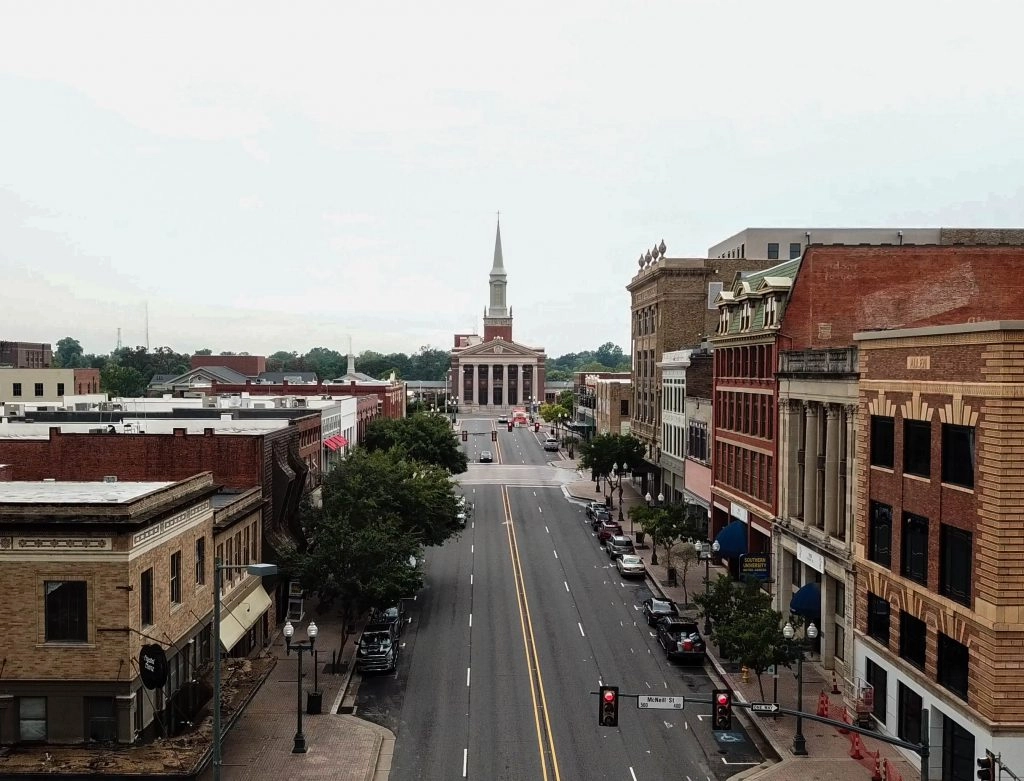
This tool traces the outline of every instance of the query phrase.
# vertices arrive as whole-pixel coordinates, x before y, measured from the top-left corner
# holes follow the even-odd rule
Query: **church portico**
[[[461,378],[456,387],[460,390],[459,405],[463,412],[492,412],[499,415],[514,407],[542,403],[544,398],[544,370],[546,355],[542,348],[534,348],[512,341],[512,313],[506,302],[507,275],[504,269],[499,224],[496,236],[494,260],[489,279],[490,292],[489,305],[484,312],[484,337],[473,334],[457,334],[451,356],[452,378]]]

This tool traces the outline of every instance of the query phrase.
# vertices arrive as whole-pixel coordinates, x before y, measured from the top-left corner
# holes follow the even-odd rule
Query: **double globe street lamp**
[[[720,544],[717,540],[712,543],[707,541],[701,543],[699,554],[699,558],[705,562],[705,597],[708,594],[710,585],[710,565],[713,554],[717,554],[720,550]],[[709,635],[711,631],[710,617],[706,614],[705,615],[703,631],[705,635]]]
[[[797,699],[797,707],[798,713],[803,714],[803,684],[802,669],[805,647],[814,641],[818,635],[818,630],[814,623],[809,623],[805,631],[805,639],[795,640],[795,630],[791,622],[787,622],[782,631],[785,639],[789,642],[795,642],[799,651],[797,659],[797,682],[798,686]],[[802,731],[802,715],[797,715],[796,730],[791,751],[794,755],[807,756],[806,741]]]
[[[657,541],[652,534],[652,550],[651,565],[658,565],[657,550]],[[657,507],[663,507],[665,500],[664,493],[659,493],[657,497]],[[650,508],[653,500],[651,493],[647,491],[645,498],[648,508]]]
[[[307,628],[307,635],[308,639],[305,643],[293,641],[295,630],[290,620],[285,623],[283,631],[288,656],[294,649],[298,655],[297,706],[297,731],[294,738],[292,753],[307,753],[307,746],[302,725],[302,655],[305,651],[312,655],[318,631],[316,623],[311,620]],[[314,661],[314,675],[316,675],[316,667]]]

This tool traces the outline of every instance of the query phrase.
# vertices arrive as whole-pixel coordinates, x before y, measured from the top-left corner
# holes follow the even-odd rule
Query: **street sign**
[[[780,705],[777,703],[756,703],[752,702],[749,707],[751,712],[756,713],[767,713],[772,714],[777,713],[780,709]]]
[[[637,701],[637,705],[638,709],[659,709],[682,710],[685,704],[685,697],[657,696],[638,696]]]
[[[770,577],[770,570],[771,560],[769,554],[761,553],[754,554],[744,554],[739,557],[739,574],[741,579],[748,577],[752,577],[760,580],[768,580]]]

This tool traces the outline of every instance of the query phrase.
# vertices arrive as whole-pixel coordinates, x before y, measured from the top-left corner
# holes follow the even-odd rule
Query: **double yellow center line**
[[[501,486],[501,493],[511,558],[526,659],[530,677],[530,686],[543,780],[560,781],[560,776],[545,694],[538,653],[536,647],[519,552],[511,510],[507,486]]]

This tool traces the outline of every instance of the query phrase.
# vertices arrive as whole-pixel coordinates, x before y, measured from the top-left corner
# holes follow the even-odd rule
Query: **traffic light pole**
[[[929,709],[925,708],[921,710],[921,744],[913,743],[889,736],[845,722],[789,708],[778,707],[772,710],[773,715],[778,714],[794,716],[836,727],[840,729],[870,737],[881,742],[900,747],[916,753],[920,756],[920,781],[928,781],[928,767],[930,755],[929,732]],[[708,705],[713,711],[714,703],[713,698],[705,698],[681,696],[673,699],[682,700],[684,704]],[[734,698],[731,703],[731,707],[750,709],[753,703],[736,701]],[[646,695],[618,692],[618,698],[636,698]],[[593,690],[590,694],[600,694]]]

